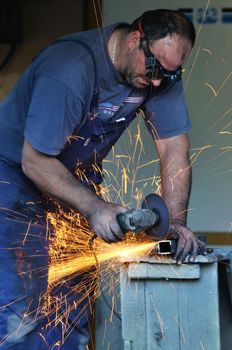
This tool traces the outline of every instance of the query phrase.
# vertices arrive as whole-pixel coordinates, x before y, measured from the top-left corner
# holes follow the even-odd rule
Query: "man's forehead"
[[[192,46],[190,40],[184,37],[182,37],[178,35],[173,35],[171,36],[169,35],[163,38],[152,42],[150,46],[150,49],[152,52],[162,64],[166,64],[175,66],[179,66],[183,64],[188,56],[191,50]]]

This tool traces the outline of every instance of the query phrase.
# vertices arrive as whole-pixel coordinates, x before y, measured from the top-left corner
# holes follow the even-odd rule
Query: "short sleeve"
[[[28,112],[24,135],[27,140],[36,150],[49,155],[58,155],[61,151],[67,141],[68,136],[72,135],[73,131],[81,122],[83,115],[83,102],[73,94],[73,92],[61,82],[49,77],[43,76],[39,76],[34,87],[31,101]]]
[[[167,84],[161,91],[149,98],[145,104],[145,117],[147,128],[154,138],[167,138],[180,135],[185,133],[191,128],[191,124],[185,102],[182,81]]]

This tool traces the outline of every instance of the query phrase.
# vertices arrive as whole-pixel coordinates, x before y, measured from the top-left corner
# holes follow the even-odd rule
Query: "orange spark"
[[[69,278],[69,276],[81,271],[87,271],[92,266],[96,265],[96,259],[99,264],[106,261],[120,257],[130,257],[136,256],[147,253],[149,251],[154,247],[155,242],[149,242],[141,243],[130,246],[124,245],[123,243],[119,244],[106,244],[102,242],[104,248],[102,252],[98,252],[94,254],[90,255],[73,257],[69,257],[61,262],[56,263],[50,267],[49,274],[49,282],[54,283],[63,278]]]

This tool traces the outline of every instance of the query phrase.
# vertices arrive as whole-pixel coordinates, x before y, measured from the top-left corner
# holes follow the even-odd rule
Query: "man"
[[[117,221],[117,215],[128,210],[122,206],[105,202],[92,191],[94,186],[101,183],[101,162],[122,133],[134,118],[139,107],[143,109],[147,126],[153,138],[159,154],[162,186],[162,195],[168,206],[171,218],[170,233],[178,237],[177,262],[181,263],[187,256],[193,261],[198,252],[205,254],[204,244],[197,239],[186,225],[186,220],[191,180],[191,168],[188,155],[189,143],[186,133],[190,125],[184,101],[181,79],[181,66],[186,62],[195,40],[194,26],[179,11],[159,10],[146,12],[130,25],[123,23],[109,26],[103,29],[73,34],[60,39],[39,54],[24,73],[13,91],[0,106],[0,158],[0,187],[1,215],[0,238],[2,253],[0,292],[1,313],[0,320],[0,349],[52,349],[55,344],[62,349],[84,350],[88,341],[87,329],[88,315],[83,316],[64,345],[58,329],[46,329],[40,325],[33,312],[38,309],[39,298],[46,289],[47,247],[45,227],[46,213],[45,195],[79,212],[86,217],[95,234],[107,242],[116,242],[124,238]]]

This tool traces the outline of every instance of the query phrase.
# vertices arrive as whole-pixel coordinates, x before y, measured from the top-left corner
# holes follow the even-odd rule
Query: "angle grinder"
[[[170,220],[169,219],[169,214],[168,209],[163,199],[159,195],[155,194],[148,194],[142,203],[141,209],[133,209],[129,210],[125,213],[119,214],[117,217],[118,222],[122,231],[125,233],[131,231],[135,233],[139,233],[144,231],[149,237],[155,241],[159,241],[165,239],[168,233]]]

